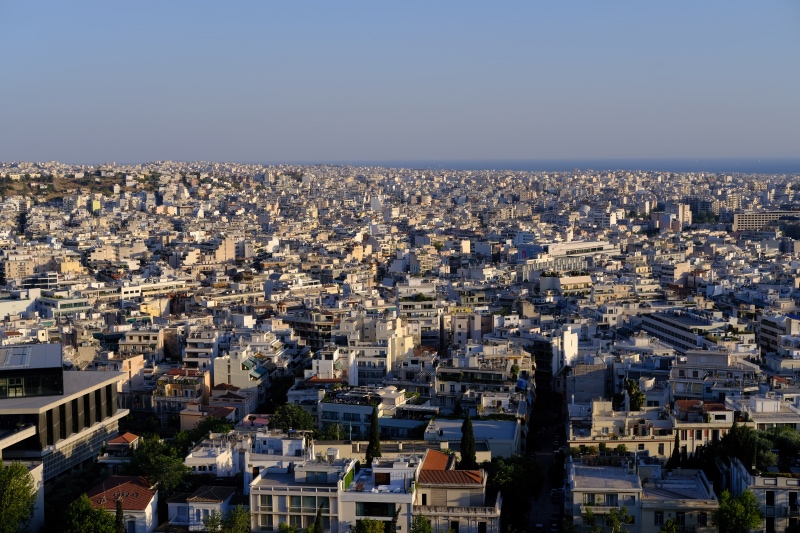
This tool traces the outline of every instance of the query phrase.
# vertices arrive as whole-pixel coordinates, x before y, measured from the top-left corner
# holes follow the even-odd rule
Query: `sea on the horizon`
[[[329,164],[394,168],[446,170],[495,170],[561,172],[577,170],[620,171],[691,172],[765,174],[800,174],[800,158],[786,158],[784,159],[586,159],[564,160],[463,160],[459,161],[439,160],[417,161],[337,161]]]

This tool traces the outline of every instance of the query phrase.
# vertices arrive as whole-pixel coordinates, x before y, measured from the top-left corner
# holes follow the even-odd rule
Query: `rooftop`
[[[62,344],[36,344],[34,345],[23,345],[0,347],[0,371],[5,371],[23,369],[62,368]]]
[[[575,490],[584,491],[592,489],[599,490],[607,490],[636,491],[641,490],[641,484],[638,476],[628,472],[628,469],[624,467],[606,466],[589,466],[578,464],[573,464],[574,473],[573,478]]]
[[[10,398],[0,400],[0,414],[13,414],[36,413],[52,408],[73,398],[105,385],[113,384],[124,378],[125,374],[121,372],[65,371],[63,375],[64,379],[64,394],[60,396],[45,396]]]

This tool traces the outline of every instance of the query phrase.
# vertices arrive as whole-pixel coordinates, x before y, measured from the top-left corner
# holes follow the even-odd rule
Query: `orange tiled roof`
[[[129,444],[133,442],[140,437],[130,432],[125,433],[120,435],[109,441],[109,444]]]
[[[121,497],[124,511],[144,511],[152,500],[156,492],[152,490],[144,478],[136,476],[111,476],[86,493],[95,508],[102,508],[112,511],[116,509],[116,500]]]
[[[482,485],[482,476],[480,470],[427,470],[423,468],[420,472],[418,480],[422,484],[469,485]]]
[[[450,458],[448,454],[434,450],[428,450],[422,465],[422,470],[430,470],[443,471],[447,469]]]

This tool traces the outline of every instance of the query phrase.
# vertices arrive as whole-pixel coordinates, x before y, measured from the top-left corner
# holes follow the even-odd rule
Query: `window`
[[[707,513],[702,512],[704,513],[698,513],[697,520],[697,525],[702,527],[706,527],[708,522],[708,518]]]
[[[774,506],[775,504],[775,491],[771,490],[769,490],[765,492],[765,502],[766,506]]]
[[[289,507],[289,512],[299,512],[301,507],[301,496],[290,496]]]
[[[664,443],[660,443],[658,446],[658,454],[660,455],[664,455],[665,450],[665,446]]]
[[[427,494],[423,493],[422,496],[422,505],[425,506],[427,505]]]
[[[595,495],[593,494],[584,494],[584,499],[583,503],[586,505],[595,505]]]
[[[302,496],[302,504],[303,512],[313,512],[317,510],[316,503],[316,498],[312,496]]]
[[[664,524],[664,513],[661,511],[656,511],[654,514],[654,525],[659,526]]]
[[[618,495],[616,494],[606,494],[605,497],[605,506],[611,507],[615,507],[618,506]]]
[[[702,438],[702,431],[700,430],[696,430],[695,433],[695,439],[697,440],[701,440]]]
[[[637,447],[637,450],[641,451],[645,449],[645,447],[643,443],[639,443]]]
[[[390,473],[386,472],[379,473],[377,471],[375,474],[375,485],[390,485]]]
[[[356,502],[356,516],[363,517],[386,517],[390,518],[394,517],[395,511],[395,504],[386,502]]]
[[[685,512],[676,512],[676,520],[679,526],[685,526]]]

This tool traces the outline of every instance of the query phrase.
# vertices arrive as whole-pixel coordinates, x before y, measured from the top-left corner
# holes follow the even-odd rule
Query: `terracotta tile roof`
[[[698,400],[676,400],[678,407],[681,412],[698,411],[702,411],[706,412],[713,411],[726,411],[728,410],[723,403],[705,402]]]
[[[104,508],[111,511],[116,510],[116,499],[122,498],[124,511],[144,511],[152,500],[156,492],[144,478],[136,476],[110,476],[86,493],[95,508]]]
[[[109,444],[129,444],[133,442],[140,437],[130,432],[125,433],[120,435],[109,441]]]
[[[443,471],[448,469],[448,464],[450,460],[450,456],[448,454],[434,450],[428,450],[422,465],[422,470],[430,470]]]
[[[420,472],[418,480],[420,484],[455,485],[482,485],[483,480],[480,470],[427,470],[423,468]]]
[[[215,385],[212,390],[224,390],[236,392],[236,391],[240,390],[240,388],[236,386],[229,384],[225,383],[221,383],[216,385]]]

